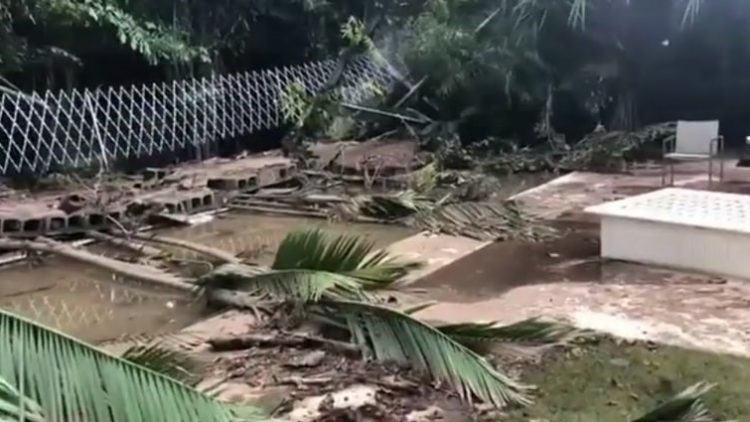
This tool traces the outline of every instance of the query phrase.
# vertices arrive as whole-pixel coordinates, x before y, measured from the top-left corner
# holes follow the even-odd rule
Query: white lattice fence
[[[122,158],[139,157],[168,152],[277,127],[283,123],[281,108],[282,92],[292,83],[302,83],[309,92],[318,92],[337,69],[337,61],[329,60],[295,66],[214,77],[135,86],[51,92],[29,95],[0,93],[0,175],[8,175],[25,171],[45,172],[53,168],[79,167],[102,161],[107,162]],[[387,68],[367,57],[361,57],[351,62],[344,71],[339,86],[341,97],[348,102],[357,103],[371,95],[373,86],[386,87],[394,80]]]

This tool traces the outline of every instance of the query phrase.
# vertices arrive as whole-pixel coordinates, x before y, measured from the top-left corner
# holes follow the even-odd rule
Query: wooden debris
[[[70,245],[61,243],[47,238],[40,238],[33,240],[4,239],[0,239],[0,249],[13,250],[29,250],[57,255],[101,268],[114,273],[128,278],[186,291],[195,291],[195,285],[188,280],[154,267],[124,262],[104,256],[95,254],[83,249],[78,249]]]
[[[234,255],[226,251],[201,244],[180,239],[155,235],[148,235],[135,233],[123,234],[117,234],[117,236],[149,242],[158,243],[171,246],[187,249],[215,259],[225,263],[233,263],[238,264],[243,262]]]
[[[353,344],[304,334],[292,333],[277,333],[273,334],[248,334],[240,336],[231,336],[215,337],[208,340],[214,351],[231,351],[242,350],[254,347],[264,348],[275,347],[310,348],[320,347],[334,353],[344,354],[350,356],[361,356],[361,350]]]
[[[136,242],[123,238],[114,236],[100,232],[94,231],[87,232],[87,236],[93,239],[118,247],[140,254],[152,257],[158,256],[166,254],[166,252],[143,243]]]

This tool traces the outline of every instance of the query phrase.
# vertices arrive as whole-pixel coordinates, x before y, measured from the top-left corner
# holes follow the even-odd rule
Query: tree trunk
[[[163,244],[190,250],[215,259],[224,263],[240,264],[243,261],[231,253],[223,250],[184,240],[154,235],[150,235],[131,233],[127,235],[123,234],[115,234],[116,236],[143,241]]]
[[[69,245],[44,238],[33,240],[22,240],[0,239],[0,249],[13,250],[31,250],[44,253],[49,253],[101,268],[119,275],[136,280],[186,291],[194,291],[197,287],[189,280],[153,267],[125,262],[92,253],[83,249],[77,249]]]

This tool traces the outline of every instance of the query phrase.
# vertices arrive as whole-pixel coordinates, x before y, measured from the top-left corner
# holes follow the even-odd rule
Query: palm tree
[[[251,407],[235,407],[221,403],[178,380],[132,361],[150,362],[149,366],[176,367],[175,353],[161,353],[155,348],[142,348],[131,350],[127,359],[114,356],[62,333],[0,309],[0,421],[112,421],[143,422],[164,420],[179,421],[208,421],[219,422],[264,420],[261,411]]]

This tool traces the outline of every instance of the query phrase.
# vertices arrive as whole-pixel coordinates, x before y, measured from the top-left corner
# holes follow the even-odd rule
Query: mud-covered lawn
[[[718,420],[745,420],[750,413],[750,360],[736,357],[655,345],[602,338],[589,344],[559,349],[546,355],[539,364],[530,365],[525,368],[521,379],[538,387],[534,404],[529,408],[512,411],[508,421],[518,422],[533,420],[539,421],[572,422],[631,421],[652,409],[662,401],[678,393],[687,387],[701,381],[717,385],[704,400]]]

